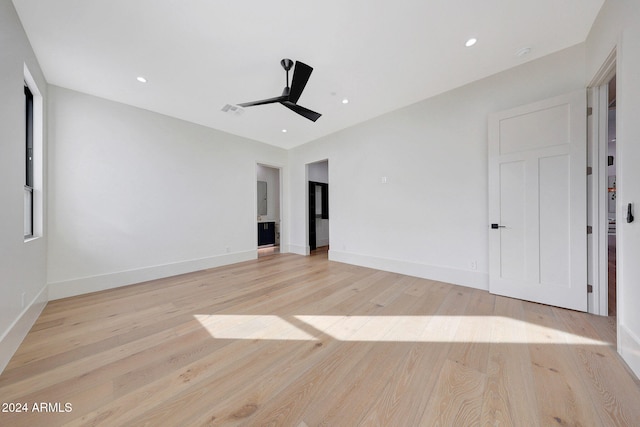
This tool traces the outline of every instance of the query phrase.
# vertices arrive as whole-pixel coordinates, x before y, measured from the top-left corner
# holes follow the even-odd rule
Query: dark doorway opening
[[[309,193],[309,244],[311,252],[319,246],[325,246],[325,239],[319,239],[319,231],[322,225],[320,221],[329,219],[329,197],[328,184],[313,181],[309,181],[308,185]]]

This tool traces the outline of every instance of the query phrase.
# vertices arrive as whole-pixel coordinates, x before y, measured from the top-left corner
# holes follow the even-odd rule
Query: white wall
[[[46,287],[46,243],[47,229],[40,230],[39,237],[28,242],[24,242],[23,231],[24,205],[23,199],[25,172],[24,68],[25,63],[42,95],[46,100],[47,94],[46,83],[11,1],[0,0],[0,278],[0,372],[4,368],[42,309],[47,300]],[[41,159],[35,158],[44,168],[46,164],[46,148]],[[44,181],[39,198],[45,195],[46,183]],[[46,133],[44,140],[46,146]]]
[[[50,147],[50,180],[48,274],[50,298],[58,298],[226,264],[256,257],[256,163],[286,164],[286,151],[274,147],[122,104],[52,86],[49,90],[50,136],[55,143]]]
[[[607,0],[592,28],[586,43],[587,82],[593,78],[613,49],[617,48],[617,146],[618,154],[616,159],[617,179],[617,230],[618,238],[617,251],[618,339],[618,350],[637,375],[640,376],[640,310],[638,306],[640,299],[640,211],[640,122],[640,42],[640,2],[633,0]],[[636,221],[628,225],[625,220],[627,202],[634,204]]]
[[[305,207],[305,164],[324,159],[329,160],[331,259],[486,289],[488,285],[487,124],[488,114],[571,91],[584,87],[584,45],[579,45],[377,118],[291,150],[289,154],[291,197],[291,246],[301,253],[306,244]]]
[[[315,162],[308,165],[308,180],[323,183],[329,183],[328,168],[328,163],[325,159],[324,161]]]

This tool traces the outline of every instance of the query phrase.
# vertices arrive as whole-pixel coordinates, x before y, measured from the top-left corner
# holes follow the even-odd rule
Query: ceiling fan
[[[314,122],[322,115],[297,104],[297,102],[300,97],[313,70],[310,66],[299,61],[296,61],[292,79],[291,86],[289,86],[289,72],[295,63],[290,59],[284,58],[280,63],[286,72],[286,86],[283,91],[281,96],[257,101],[243,103],[237,105],[245,107],[275,103],[279,103],[300,115]]]

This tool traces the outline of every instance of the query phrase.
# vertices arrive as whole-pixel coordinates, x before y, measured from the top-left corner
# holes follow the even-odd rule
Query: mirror
[[[257,214],[261,216],[263,215],[267,215],[267,182],[263,181],[257,181]]]

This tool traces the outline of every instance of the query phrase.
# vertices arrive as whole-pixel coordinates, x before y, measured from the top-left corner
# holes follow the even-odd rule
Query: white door
[[[584,90],[490,115],[489,122],[489,199],[490,293],[583,311],[587,310],[586,213],[586,94]]]

